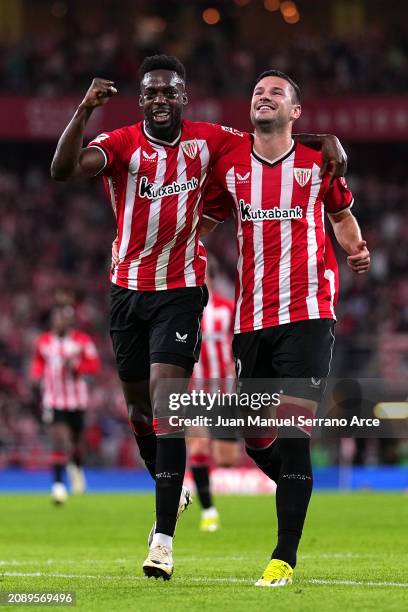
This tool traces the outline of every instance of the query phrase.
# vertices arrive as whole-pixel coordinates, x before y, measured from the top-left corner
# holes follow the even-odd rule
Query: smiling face
[[[263,131],[270,131],[286,127],[300,117],[301,111],[301,105],[294,101],[295,94],[291,84],[284,79],[274,76],[267,76],[260,80],[255,86],[252,98],[250,115],[252,124],[256,129],[257,127]]]
[[[156,138],[170,142],[176,138],[180,129],[183,105],[187,104],[187,97],[185,91],[185,85],[183,80],[176,72],[168,70],[152,70],[144,75],[141,85],[140,104],[143,108],[144,116],[147,128],[150,135]]]

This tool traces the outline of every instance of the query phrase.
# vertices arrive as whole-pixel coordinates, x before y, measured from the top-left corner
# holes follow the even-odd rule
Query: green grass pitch
[[[140,494],[89,495],[69,499],[65,507],[53,507],[46,495],[0,495],[0,590],[24,592],[47,591],[77,591],[77,609],[89,612],[96,610],[159,612],[222,610],[250,612],[260,609],[279,611],[375,611],[408,609],[408,495],[367,493],[350,494],[314,493],[302,541],[293,585],[282,589],[257,588],[253,586],[267,562],[275,539],[276,523],[273,498],[267,496],[249,497],[235,496],[219,497],[217,501],[222,520],[222,530],[209,535],[198,531],[199,510],[197,502],[181,517],[175,542],[175,574],[170,582],[144,578],[140,566],[146,555],[146,537],[153,519],[153,496]]]

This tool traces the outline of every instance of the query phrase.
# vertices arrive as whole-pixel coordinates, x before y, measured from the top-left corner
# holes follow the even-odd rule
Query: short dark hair
[[[278,77],[287,81],[291,85],[293,92],[292,101],[297,104],[301,104],[301,94],[300,89],[293,79],[286,74],[278,70],[271,69],[261,73],[256,80],[254,87],[258,84],[258,82],[264,78],[269,76],[273,76]]]
[[[186,71],[184,66],[179,59],[173,56],[170,56],[163,54],[146,57],[142,63],[139,70],[139,76],[141,81],[146,73],[155,70],[167,70],[175,72],[181,77],[184,82],[186,79]]]

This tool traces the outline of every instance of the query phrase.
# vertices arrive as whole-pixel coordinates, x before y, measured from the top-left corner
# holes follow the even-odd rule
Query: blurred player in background
[[[31,368],[31,376],[33,383],[41,388],[44,422],[48,424],[52,450],[51,460],[53,477],[53,482],[51,494],[54,502],[58,504],[64,503],[67,497],[67,491],[64,479],[66,467],[70,481],[72,493],[81,493],[85,491],[86,483],[83,468],[83,437],[85,414],[88,404],[88,390],[87,377],[98,373],[100,368],[99,358],[94,342],[87,334],[75,328],[74,309],[72,305],[67,303],[59,303],[51,312],[51,329],[38,337],[35,344],[35,350]]]
[[[194,122],[182,119],[183,108],[188,102],[185,86],[185,68],[177,58],[166,56],[153,56],[145,59],[140,68],[140,105],[143,109],[144,121],[100,135],[83,148],[85,128],[94,110],[108,102],[117,92],[112,80],[95,79],[60,139],[51,166],[51,174],[56,181],[102,176],[116,218],[118,230],[119,264],[114,268],[111,278],[111,333],[118,371],[137,443],[142,457],[156,484],[156,520],[149,543],[149,554],[142,567],[146,575],[169,579],[173,572],[173,537],[178,516],[189,503],[189,494],[182,491],[186,460],[186,447],[182,428],[169,434],[168,401],[163,396],[163,381],[171,381],[177,392],[185,392],[200,350],[200,321],[208,296],[204,281],[206,261],[205,250],[198,238],[202,211],[202,189],[211,168],[224,154],[234,149],[243,138],[240,132],[214,124]],[[315,137],[314,142],[325,146],[326,158],[338,160],[336,171],[344,169],[343,153],[336,139]]]
[[[337,241],[346,250],[348,266],[358,274],[367,272],[371,258],[356,220],[350,210],[354,199],[343,178],[332,179],[327,171],[322,174],[322,153],[293,141],[292,126],[301,113],[299,88],[289,76],[277,71],[266,71],[256,82],[251,103],[251,120],[254,127],[254,141],[243,141],[232,155],[225,155],[215,166],[205,200],[207,230],[212,220],[220,221],[233,211],[237,230],[238,257],[236,302],[233,350],[239,379],[281,379],[281,403],[277,410],[278,418],[300,414],[310,417],[315,414],[330,368],[334,339],[337,268],[332,247],[325,234],[324,212],[328,213]],[[255,585],[274,587],[291,583],[304,522],[312,490],[312,469],[310,455],[310,429],[293,426],[271,431],[269,438],[246,437],[246,451],[262,471],[277,483],[276,504],[278,523],[278,541],[265,570]]]
[[[209,300],[203,314],[202,323],[202,344],[200,358],[194,369],[191,384],[193,388],[197,385],[213,385],[215,393],[219,388],[222,392],[226,379],[235,378],[235,370],[232,352],[232,341],[234,318],[234,303],[214,290],[214,280],[217,276],[218,270],[218,262],[209,255],[206,278],[206,282],[209,292]],[[211,428],[201,437],[196,429],[188,436],[187,441],[191,471],[202,510],[200,525],[200,529],[205,532],[213,532],[219,529],[220,525],[219,514],[214,504],[210,481],[210,466],[212,458],[217,467],[232,467],[236,465],[239,459],[240,449],[237,438],[231,430],[228,432],[232,437],[219,438],[220,433]]]

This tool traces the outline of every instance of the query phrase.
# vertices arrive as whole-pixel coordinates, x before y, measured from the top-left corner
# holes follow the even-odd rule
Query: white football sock
[[[216,508],[212,506],[211,508],[205,509],[202,510],[202,518],[206,518],[204,519],[211,518],[216,518],[219,516]]]

